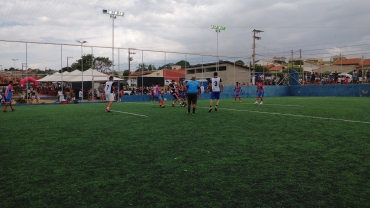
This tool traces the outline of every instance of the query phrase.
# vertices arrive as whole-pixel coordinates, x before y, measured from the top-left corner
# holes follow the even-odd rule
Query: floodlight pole
[[[222,31],[220,30],[225,30],[226,27],[214,25],[211,25],[211,29],[215,29],[215,30],[217,34],[217,49],[216,54],[217,52],[217,58],[216,71],[219,71],[219,63],[218,48],[218,34]]]
[[[116,11],[108,10],[103,9],[103,14],[109,14],[112,19],[112,71],[114,71],[114,18],[115,20],[117,16],[124,16],[124,12],[120,12]]]
[[[83,88],[83,70],[84,72],[83,67],[83,55],[82,48],[82,44],[87,43],[87,41],[83,41],[77,40],[75,41],[81,44],[81,59],[82,69],[81,67],[82,71],[82,88],[81,86],[82,93],[83,95],[84,90],[83,92],[84,89]],[[83,96],[82,95],[82,100],[83,100]]]

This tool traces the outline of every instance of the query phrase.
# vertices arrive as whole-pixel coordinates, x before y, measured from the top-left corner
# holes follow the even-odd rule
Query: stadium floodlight
[[[109,14],[112,19],[112,71],[114,71],[114,18],[115,20],[117,16],[124,16],[124,12],[108,10],[103,9],[103,14]]]
[[[119,16],[124,16],[124,12],[115,11],[109,10],[107,10],[103,9],[103,14],[107,14]]]
[[[218,48],[218,34],[219,32],[220,34],[221,30],[225,30],[226,28],[226,27],[215,25],[211,25],[211,29],[215,29],[215,30],[217,34],[217,58],[216,71],[219,71],[219,63]]]

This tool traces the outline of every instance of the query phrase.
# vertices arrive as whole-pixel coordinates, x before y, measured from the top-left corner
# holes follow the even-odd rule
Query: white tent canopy
[[[57,72],[51,75],[46,76],[43,78],[36,81],[40,82],[51,82],[55,79],[57,79],[55,78],[61,75],[59,74],[61,73]]]
[[[71,72],[63,72],[62,74],[58,73],[59,72],[52,74],[54,75],[47,76],[37,81],[42,82],[62,82],[60,81],[67,82],[80,82],[84,81],[89,82],[95,81],[99,82],[103,81],[107,81],[109,77],[108,75],[97,71],[98,70],[89,69],[83,72],[82,72],[78,70],[75,70]],[[115,81],[121,80],[123,79],[118,78],[114,78]]]

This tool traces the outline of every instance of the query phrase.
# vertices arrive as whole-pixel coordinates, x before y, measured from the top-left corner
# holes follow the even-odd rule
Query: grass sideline
[[[226,207],[367,207],[370,203],[370,141],[370,99],[357,97],[278,97],[265,99],[264,105],[253,105],[254,99],[245,97],[242,103],[233,103],[231,99],[221,99],[218,112],[207,113],[208,100],[201,100],[195,116],[186,114],[186,108],[170,107],[170,102],[166,102],[166,109],[159,108],[157,102],[123,103],[114,103],[112,109],[116,112],[106,113],[104,103],[88,104],[15,106],[16,112],[1,113],[0,169],[0,207]]]

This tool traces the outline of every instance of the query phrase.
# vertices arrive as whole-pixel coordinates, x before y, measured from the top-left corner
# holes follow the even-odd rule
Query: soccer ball
[[[164,101],[167,101],[166,97],[165,99],[164,97]]]

